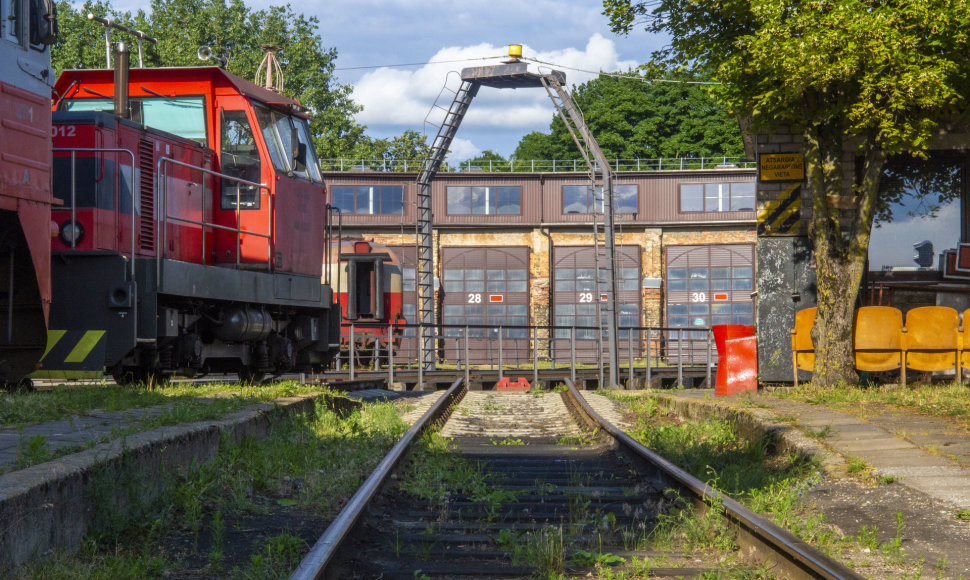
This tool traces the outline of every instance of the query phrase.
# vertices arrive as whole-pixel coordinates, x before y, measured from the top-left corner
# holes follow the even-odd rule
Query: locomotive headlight
[[[67,245],[71,246],[72,244],[76,246],[80,242],[84,235],[84,227],[80,223],[69,220],[62,223],[60,227],[59,234],[60,239]]]

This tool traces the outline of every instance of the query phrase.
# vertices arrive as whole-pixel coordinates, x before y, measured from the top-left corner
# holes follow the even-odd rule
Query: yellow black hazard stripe
[[[106,345],[105,330],[70,330],[50,329],[48,333],[47,346],[41,361],[41,369],[31,374],[35,378],[97,378],[103,375]]]
[[[802,229],[802,222],[800,214],[801,201],[800,184],[796,183],[784,190],[776,199],[771,201],[758,213],[758,235],[800,234]]]

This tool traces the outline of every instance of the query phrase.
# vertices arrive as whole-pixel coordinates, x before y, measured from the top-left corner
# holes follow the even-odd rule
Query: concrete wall
[[[315,411],[316,398],[311,396],[285,398],[272,403],[254,405],[219,420],[171,426],[135,434],[74,454],[0,476],[0,576],[29,560],[46,556],[53,551],[70,553],[79,549],[82,539],[97,523],[109,516],[123,515],[158,496],[178,476],[209,462],[218,455],[220,442],[224,436],[235,442],[247,436],[263,437],[282,417]]]

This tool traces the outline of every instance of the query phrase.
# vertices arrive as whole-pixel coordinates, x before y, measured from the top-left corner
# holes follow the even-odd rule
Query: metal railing
[[[136,200],[140,194],[139,185],[135,180],[135,155],[131,150],[122,148],[52,148],[53,153],[70,153],[70,199],[71,221],[72,225],[77,224],[77,153],[83,153],[127,155],[131,163],[127,167],[129,173],[130,221],[129,280],[134,291],[137,287],[137,282],[135,276]],[[133,326],[133,336],[137,338],[137,300],[132,300],[132,311],[131,322]],[[115,174],[116,186],[115,191],[121,192],[120,182],[123,178],[120,170]],[[71,250],[76,248],[77,236],[73,235],[71,241]],[[102,155],[101,178],[105,178],[104,169],[104,160]],[[122,163],[116,163],[116,167],[122,167]],[[116,202],[120,208],[120,198]],[[57,211],[56,207],[51,209]]]
[[[540,370],[568,372],[574,381],[579,371],[595,371],[602,385],[604,377],[604,340],[596,327],[461,325],[434,325],[432,329],[436,367],[441,370],[464,371],[467,380],[474,371],[495,374],[500,382],[507,375],[523,376],[531,373],[533,382],[539,379]],[[677,384],[684,384],[685,369],[696,374],[701,368],[709,385],[711,368],[717,361],[712,332],[706,327],[677,328],[655,327],[620,327],[618,333],[618,375],[632,385],[636,378],[643,377],[648,385],[655,376],[676,374]],[[423,382],[424,355],[419,343],[419,324],[398,324],[359,323],[343,325],[343,348],[337,360],[337,369],[348,369],[352,380],[358,373],[368,371],[388,374],[389,384],[394,382],[395,372],[418,371],[419,383]],[[389,328],[393,337],[390,349],[387,338]]]
[[[739,157],[716,156],[718,157],[688,157],[641,159],[608,159],[613,171],[655,171],[733,169],[747,169],[756,167],[756,162]],[[474,171],[511,173],[512,172],[584,172],[588,170],[584,159],[550,160],[468,160],[455,164],[442,164],[442,172],[470,172]],[[325,172],[371,171],[378,172],[418,172],[422,170],[423,159],[360,159],[334,158],[320,160],[321,169]]]
[[[236,239],[235,259],[237,269],[241,264],[240,252],[242,236],[246,235],[265,239],[267,244],[267,252],[266,271],[272,271],[273,248],[272,227],[272,198],[269,186],[228,175],[166,157],[158,159],[158,168],[156,174],[156,189],[162,202],[161,215],[162,236],[158,236],[159,245],[156,260],[157,278],[161,281],[161,262],[168,249],[168,221],[184,223],[201,227],[201,248],[202,254],[201,263],[206,265],[206,229],[226,231],[235,233]],[[241,188],[237,188],[235,209],[236,215],[236,228],[206,221],[206,207],[207,175],[242,185],[257,188],[259,199],[266,193],[267,203],[267,229],[265,234],[244,230],[241,225]],[[191,171],[201,172],[201,220],[170,215],[168,210],[169,204],[168,186],[169,176],[167,170],[169,166],[183,167]],[[214,191],[214,196],[222,193]]]

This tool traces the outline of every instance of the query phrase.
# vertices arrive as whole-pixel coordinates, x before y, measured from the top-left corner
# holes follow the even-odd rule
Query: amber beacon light
[[[509,57],[518,59],[522,57],[522,44],[510,44],[508,47],[508,53]]]

